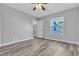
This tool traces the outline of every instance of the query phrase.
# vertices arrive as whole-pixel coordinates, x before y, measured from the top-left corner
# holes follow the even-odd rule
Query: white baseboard
[[[79,43],[77,42],[72,42],[64,40],[58,39],[56,39],[44,37],[45,39],[54,40],[58,41],[65,42],[73,44],[79,45]]]
[[[30,40],[34,38],[27,38],[25,39],[24,39],[13,42],[2,44],[1,43],[0,47],[12,44],[17,43],[24,41]]]
[[[2,44],[1,43],[0,47],[3,46],[4,46],[16,43],[29,40],[34,39],[32,38],[29,38],[25,39],[13,42]],[[77,42],[72,42],[64,40],[59,39],[55,39],[44,37],[46,39],[59,41],[64,42],[75,44],[79,45],[79,43]]]

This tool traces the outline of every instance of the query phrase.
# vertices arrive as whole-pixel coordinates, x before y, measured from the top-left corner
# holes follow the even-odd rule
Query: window
[[[58,17],[60,18],[56,18],[50,19],[50,33],[56,33],[63,34],[64,32],[64,17]]]

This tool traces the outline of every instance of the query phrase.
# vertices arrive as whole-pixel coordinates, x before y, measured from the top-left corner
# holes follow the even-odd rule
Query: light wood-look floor
[[[42,39],[35,39],[37,40],[32,39],[29,43],[28,41],[28,45],[26,42],[24,42],[7,47],[4,47],[0,48],[0,55],[3,56],[79,56],[79,46],[75,44],[73,44],[62,42],[52,40]],[[29,44],[30,43],[32,44]]]

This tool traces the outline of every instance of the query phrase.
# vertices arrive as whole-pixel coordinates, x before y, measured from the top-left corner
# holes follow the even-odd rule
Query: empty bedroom
[[[79,3],[0,3],[0,56],[79,56],[79,25],[78,27],[79,23]]]

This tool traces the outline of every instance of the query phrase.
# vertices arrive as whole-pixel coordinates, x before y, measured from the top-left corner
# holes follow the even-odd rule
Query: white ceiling
[[[49,15],[54,13],[59,12],[73,8],[78,6],[78,4],[76,3],[49,3],[45,5],[44,5],[46,9],[45,11],[41,10],[42,9],[33,11],[33,9],[34,5],[30,3],[15,3],[17,4],[13,3],[9,3],[11,4],[8,3],[6,4],[4,4],[10,7],[14,8],[18,10],[29,14],[36,17],[41,17]]]

